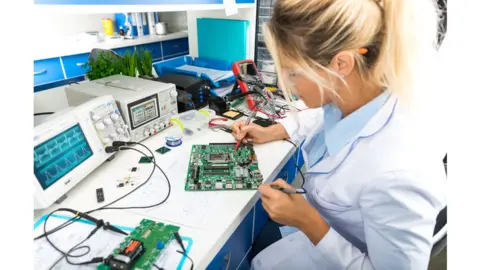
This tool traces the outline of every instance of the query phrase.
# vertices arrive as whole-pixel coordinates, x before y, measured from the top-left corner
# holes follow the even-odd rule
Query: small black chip
[[[250,189],[252,188],[252,185],[249,181],[247,184],[247,188]]]
[[[98,188],[97,190],[96,188],[96,192],[97,202],[99,203],[103,202],[105,200],[104,195],[103,188]]]
[[[131,170],[131,172],[136,172],[137,171],[137,167],[133,167]]]

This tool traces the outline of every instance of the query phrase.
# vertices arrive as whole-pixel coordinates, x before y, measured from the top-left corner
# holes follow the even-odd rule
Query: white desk
[[[133,213],[126,210],[106,210],[95,213],[92,215],[114,224],[134,227],[144,217],[171,224],[179,225],[181,227],[180,234],[190,237],[194,240],[190,255],[195,264],[195,269],[205,269],[252,208],[259,198],[259,193],[255,191],[209,191],[212,197],[211,203],[216,204],[215,211],[205,211],[205,218],[209,221],[207,226],[186,226],[169,217],[155,218],[148,216],[148,212]],[[105,163],[67,194],[68,198],[60,204],[56,204],[47,209],[35,211],[35,220],[59,207],[66,207],[81,211],[85,211],[97,208],[125,194],[129,189],[116,187],[119,176],[126,173],[128,169],[136,166],[145,173],[152,171],[152,164],[137,164],[141,155],[134,151],[122,151],[117,154],[114,160]],[[172,185],[172,190],[169,200],[175,200],[175,196],[185,195],[183,188],[185,181],[185,174],[179,180],[173,177],[176,173],[163,166],[177,160],[184,159],[188,160],[192,144],[207,144],[211,142],[234,142],[232,135],[222,131],[215,132],[205,128],[200,132],[194,129],[194,136],[183,137],[183,145],[174,148],[164,155],[154,152],[157,164],[164,170],[171,182],[180,181],[182,185]],[[283,141],[278,141],[254,146],[265,183],[272,182],[296,150],[290,143]],[[171,132],[168,129],[142,142],[153,151],[164,145],[165,141],[164,137]],[[104,189],[106,203],[102,204],[96,202],[95,190],[100,187]],[[148,154],[142,147],[138,146],[136,148]],[[183,203],[189,205],[188,195]],[[122,202],[118,202],[112,206],[119,206]],[[158,202],[165,197],[158,197]],[[244,121],[243,117],[236,121]],[[149,181],[155,181],[154,177]],[[198,192],[187,192],[191,194]]]

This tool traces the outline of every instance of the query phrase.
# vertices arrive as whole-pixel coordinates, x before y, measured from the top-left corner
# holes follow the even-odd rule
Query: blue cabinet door
[[[46,59],[34,61],[34,86],[45,84],[62,80],[64,79],[64,76],[60,60],[60,58],[49,58],[51,59]]]
[[[143,50],[147,50],[151,52],[153,61],[157,61],[162,60],[162,56],[161,43],[159,42],[155,42],[157,43],[154,43],[139,45],[136,46],[137,51]]]
[[[126,56],[125,55],[127,51],[130,53],[131,56],[134,52],[135,50],[135,47],[134,46],[131,46],[127,47],[117,48],[113,49],[113,51],[122,56]]]
[[[72,78],[85,75],[88,70],[89,70],[88,67],[84,67],[88,62],[89,53],[85,53],[83,54],[72,55],[68,56],[62,57],[62,61],[64,66],[66,78]]]
[[[245,256],[248,260],[248,252],[252,244],[252,240],[253,220],[254,216],[253,209],[251,210],[237,228],[232,235],[212,261],[207,268],[207,270],[234,270],[238,268],[242,262]]]
[[[162,42],[163,58],[164,60],[168,58],[170,58],[184,54],[188,54],[189,50],[188,38],[180,38],[182,39],[177,39],[165,41]]]

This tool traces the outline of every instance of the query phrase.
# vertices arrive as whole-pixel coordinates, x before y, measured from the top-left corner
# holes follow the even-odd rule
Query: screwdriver
[[[248,117],[244,124],[245,126],[249,124],[252,118],[256,116],[257,111],[256,110],[252,112]],[[235,149],[236,150],[238,149],[241,143],[241,140],[240,140],[238,141],[237,141]]]

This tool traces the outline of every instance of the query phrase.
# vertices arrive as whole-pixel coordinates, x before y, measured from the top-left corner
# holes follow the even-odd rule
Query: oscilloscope
[[[34,129],[34,200],[35,209],[47,208],[64,195],[89,174],[109,158],[112,154],[104,152],[105,147],[111,146],[113,141],[117,140],[126,141],[131,141],[131,136],[112,96],[107,95],[93,99],[76,107],[70,108],[50,118],[38,125]]]

